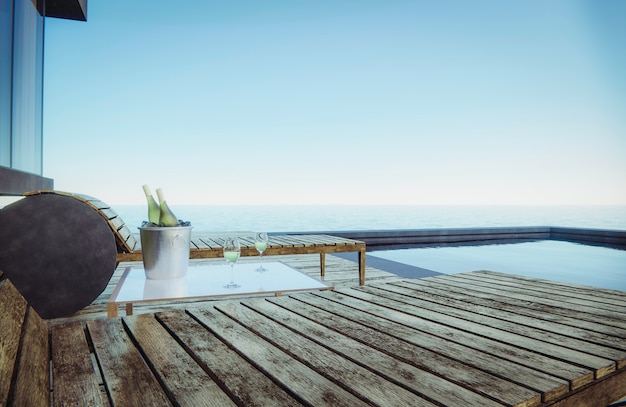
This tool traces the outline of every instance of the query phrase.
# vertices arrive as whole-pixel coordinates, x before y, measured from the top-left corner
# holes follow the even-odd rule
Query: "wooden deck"
[[[101,395],[115,405],[266,405],[497,406],[603,406],[626,395],[626,293],[564,284],[488,272],[478,272],[405,281],[372,269],[366,286],[359,286],[354,272],[357,264],[330,255],[327,277],[335,278],[336,291],[298,294],[282,297],[242,298],[226,301],[189,302],[164,306],[158,304],[144,308],[141,316],[105,319],[105,305],[97,303],[76,318],[86,320],[86,337],[97,361]],[[319,272],[318,256],[293,256],[290,265],[310,267],[312,275]]]

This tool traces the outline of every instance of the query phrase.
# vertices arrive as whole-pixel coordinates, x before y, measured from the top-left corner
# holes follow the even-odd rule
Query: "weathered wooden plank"
[[[1,337],[0,344],[0,405],[8,405],[14,370],[16,363],[24,320],[26,314],[27,304],[24,298],[9,280],[2,280],[0,283],[0,333]]]
[[[598,308],[589,309],[584,306],[553,300],[544,296],[536,296],[523,293],[519,293],[507,292],[506,301],[515,301],[526,306],[546,306],[550,307],[557,313],[556,308],[560,308],[565,309],[579,313],[579,318],[586,320],[593,320],[621,328],[626,328],[626,322],[623,317],[623,313],[605,310]],[[447,275],[429,279],[432,282],[468,291],[478,292],[489,297],[495,297],[506,298],[499,295],[503,290],[469,283],[450,275]]]
[[[157,313],[156,317],[182,344],[187,351],[196,361],[206,371],[219,383],[222,388],[227,389],[231,396],[239,405],[263,407],[267,406],[302,405],[287,392],[288,388],[281,387],[251,364],[234,350],[230,348],[203,326],[186,313],[179,311]]]
[[[416,280],[405,280],[401,282],[394,282],[394,286],[400,286],[410,288],[417,291],[419,296],[436,302],[439,300],[446,301],[483,311],[488,315],[498,315],[499,312],[512,313],[528,317],[539,322],[545,321],[554,322],[565,325],[567,330],[571,327],[576,327],[597,333],[599,338],[608,337],[607,344],[615,338],[626,338],[626,329],[618,328],[613,326],[578,318],[579,313],[561,308],[545,306],[539,306],[533,303],[523,303],[519,301],[511,301],[506,298],[486,295],[470,291],[434,284],[426,279],[418,279]]]
[[[244,246],[252,248],[256,246],[255,245],[254,237],[240,236],[242,235],[238,236],[238,239],[241,245]]]
[[[348,335],[347,331],[354,331],[354,326],[343,326],[338,330],[336,326],[331,329],[308,318],[299,317],[303,314],[287,310],[288,304],[293,306],[293,301],[278,298],[275,302],[262,300],[246,301],[244,305],[301,335],[370,370],[392,382],[444,405],[476,405],[485,406],[502,404],[521,407],[535,406],[542,400],[539,393],[510,383],[493,376],[478,372],[482,379],[489,378],[489,387],[485,386],[488,381],[483,382],[482,397],[477,390],[481,383],[475,380],[468,386],[469,382],[444,376],[437,372],[441,358],[436,363],[429,366],[422,365],[423,369],[393,356],[396,352],[395,345],[406,350],[408,343],[385,341],[386,352]],[[455,371],[460,378],[466,376],[468,369],[464,365],[464,369]],[[503,392],[501,388],[505,388],[507,394]],[[276,306],[279,301],[282,307]],[[459,367],[460,363],[456,363],[455,367]],[[432,374],[433,369],[438,374]],[[305,307],[302,302],[300,308]],[[470,374],[475,375],[474,370]]]
[[[382,297],[354,289],[342,289],[337,292],[371,303],[384,306],[405,313],[427,319],[446,326],[454,327],[469,333],[491,339],[557,360],[561,360],[593,370],[596,378],[602,377],[616,370],[616,364],[613,360],[592,355],[581,351],[552,344],[524,335],[513,333],[502,329],[490,327],[461,318],[455,317],[420,307],[406,304],[399,304]]]
[[[108,218],[109,225],[114,229],[119,231],[122,227],[126,226],[124,220],[120,217],[115,214],[113,218]]]
[[[113,219],[119,218],[118,214],[114,210],[107,207],[108,208],[100,208],[102,209],[95,208],[93,209],[97,209],[97,212],[99,212],[101,216],[110,221]],[[119,224],[119,219],[117,221]]]
[[[130,232],[129,228],[123,227],[117,231],[119,235],[120,240],[115,240],[121,243],[123,242],[126,247],[124,247],[124,251],[125,250],[133,251],[133,247],[132,242],[134,242],[134,238]]]
[[[318,323],[373,348],[418,367],[432,372],[451,381],[509,405],[524,404],[531,405],[537,401],[537,396],[543,393],[543,401],[549,401],[564,395],[569,389],[567,381],[554,378],[527,368],[487,355],[482,355],[467,348],[458,347],[447,355],[442,350],[448,346],[441,346],[442,340],[436,337],[431,337],[427,334],[411,333],[409,328],[385,321],[383,325],[379,325],[377,319],[355,315],[355,320],[351,319],[351,313],[340,311],[341,315],[330,312],[318,307],[311,306],[306,302],[299,301],[304,297],[300,296],[269,299],[267,301]],[[529,377],[529,383],[523,383],[523,377]],[[511,378],[511,372],[516,372],[515,377]],[[431,347],[431,343],[440,345]]]
[[[152,315],[145,314],[143,315],[124,318],[124,323],[129,329],[155,373],[166,390],[180,405],[199,406],[210,406],[221,407],[235,404],[200,366],[180,347],[176,341]]]
[[[579,295],[585,298],[589,298],[599,302],[613,303],[616,305],[626,306],[626,292],[622,291],[580,285],[517,275],[501,273],[483,270],[469,273],[466,274],[468,278],[492,279],[501,282],[516,282],[530,287],[554,289],[570,295]]]
[[[17,406],[44,406],[49,405],[50,396],[49,391],[49,380],[48,329],[44,322],[34,310],[29,307],[26,318],[23,338],[18,360],[13,397],[10,404]]]
[[[93,342],[95,353],[102,370],[103,379],[113,405],[133,407],[141,405],[151,405],[166,406],[172,404],[168,398],[139,352],[126,333],[120,319],[100,319],[87,322],[88,329]]]
[[[262,337],[297,360],[305,364],[322,375],[328,377],[346,389],[350,389],[355,392],[365,401],[376,405],[421,406],[430,406],[434,405],[418,395],[395,383],[391,382],[358,364],[300,335],[296,335],[288,329],[239,304],[226,303],[222,304],[216,304],[215,308],[228,315],[239,323]],[[372,352],[367,356],[371,356]]]
[[[221,249],[222,247],[222,245],[220,243],[209,237],[199,237],[199,240],[203,242],[208,248]]]
[[[473,309],[469,310],[461,304],[457,303],[455,308],[449,301],[440,301],[435,303],[421,299],[417,293],[407,288],[388,285],[379,289],[375,287],[363,287],[359,290],[403,304],[455,317],[493,328],[539,340],[571,349],[576,351],[581,350],[585,352],[617,363],[618,367],[626,363],[626,339],[606,336],[597,339],[609,342],[608,347],[591,340],[595,333],[572,327],[546,322],[542,324],[535,319],[521,316],[513,313],[496,315],[500,318],[482,314]],[[492,338],[498,338],[495,334]]]
[[[285,388],[289,388],[291,393],[305,404],[312,405],[355,406],[368,405],[367,403],[309,367],[293,358],[288,354],[272,346],[255,334],[224,315],[211,308],[194,309],[191,315],[208,328],[230,347],[235,350],[276,382]]]
[[[288,329],[274,322],[247,308],[232,303],[216,304],[215,307],[238,322],[284,351],[289,353],[292,357],[332,380],[346,389],[350,389],[366,401],[373,404],[382,404],[412,406],[432,406],[432,403],[428,402],[418,395],[392,382],[324,347],[300,335],[296,335]],[[373,352],[369,352],[368,357],[371,357]]]
[[[626,312],[626,305],[622,304],[611,304],[607,302],[599,302],[597,298],[592,298],[580,296],[575,296],[557,289],[551,289],[545,286],[538,287],[518,281],[506,281],[490,279],[478,279],[470,273],[461,275],[451,275],[451,277],[461,279],[465,282],[495,289],[505,289],[508,293],[524,294],[541,297],[548,297],[552,300],[561,302],[566,306],[583,306],[591,310],[596,309],[609,310],[618,313],[622,313]]]
[[[549,321],[542,319],[540,315],[534,314],[530,316],[510,311],[497,306],[486,306],[477,301],[468,301],[465,297],[463,300],[455,298],[454,294],[431,288],[429,290],[421,289],[421,286],[407,282],[399,282],[391,284],[371,286],[373,289],[377,289],[376,294],[386,296],[385,292],[397,293],[409,298],[393,297],[398,300],[413,303],[417,301],[423,306],[434,310],[460,315],[477,320],[474,316],[484,316],[488,317],[486,324],[502,326],[510,324],[512,320],[517,325],[513,330],[522,330],[526,333],[528,328],[534,330],[539,329],[549,332],[566,335],[583,341],[578,348],[592,350],[586,346],[590,343],[612,348],[607,351],[615,353],[616,361],[626,357],[626,341],[623,336],[609,335],[586,328],[584,323],[575,324],[575,319],[570,326],[559,319]],[[603,353],[593,353],[602,357]],[[604,352],[608,349],[600,348]]]
[[[569,381],[572,388],[577,388],[592,381],[594,377],[591,370],[556,360],[522,349],[495,341],[421,318],[333,292],[329,295],[302,294],[295,297],[299,300],[362,324],[373,327],[401,339],[505,378],[510,376],[510,372],[516,371],[515,381],[533,389],[548,391],[561,388],[564,379]]]
[[[51,352],[53,387],[53,405],[58,406],[76,406],[80,405],[93,406],[99,406],[104,405],[99,388],[98,376],[94,370],[89,347],[82,324],[78,322],[70,322],[65,324],[51,327]]]
[[[336,245],[337,243],[335,240],[330,238],[330,236],[324,235],[288,235],[288,238],[292,241],[301,243],[305,245],[311,245],[315,246],[324,245]]]
[[[105,209],[109,209],[110,207],[109,205],[98,199],[84,195],[76,195],[80,198],[93,207],[100,210]]]
[[[547,300],[558,303],[565,308],[578,308],[585,309],[594,314],[598,311],[605,313],[616,315],[623,314],[626,309],[623,307],[606,304],[600,306],[596,301],[592,301],[580,299],[563,295],[557,291],[551,292],[549,296],[544,292],[539,292],[527,289],[523,284],[518,284],[517,287],[510,286],[506,287],[507,295],[517,295],[535,299],[536,298]],[[454,282],[458,281],[468,286],[480,287],[481,290],[504,290],[503,286],[499,284],[487,281],[483,281],[477,282],[463,275],[455,274],[440,277]]]
[[[208,250],[212,248],[201,239],[192,237],[190,241],[190,248],[193,249],[204,250]]]
[[[294,240],[289,237],[291,236],[283,235],[274,235],[270,237],[272,244],[270,247],[273,245],[280,245],[286,247],[302,247],[306,246],[304,244]]]
[[[626,395],[626,370],[622,370],[617,372],[565,396],[562,400],[550,405],[552,407],[590,407],[607,406]],[[616,407],[621,404],[615,404]]]

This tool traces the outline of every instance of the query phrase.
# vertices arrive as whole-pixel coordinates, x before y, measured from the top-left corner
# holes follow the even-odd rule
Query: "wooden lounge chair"
[[[358,252],[359,284],[364,286],[365,280],[365,270],[366,246],[365,242],[329,235],[313,234],[291,234],[289,235],[272,235],[264,256],[279,255],[320,254],[320,273],[323,278],[325,274],[325,254],[332,253]],[[25,196],[31,196],[39,194],[54,194],[75,199],[91,207],[105,219],[114,235],[117,248],[117,263],[128,261],[142,261],[141,244],[120,216],[107,204],[98,199],[86,195],[57,191],[31,191]],[[223,237],[207,235],[194,237],[190,243],[190,259],[215,258],[221,258],[223,254],[222,247]],[[241,256],[258,256],[252,236],[242,235],[237,236],[241,242]]]

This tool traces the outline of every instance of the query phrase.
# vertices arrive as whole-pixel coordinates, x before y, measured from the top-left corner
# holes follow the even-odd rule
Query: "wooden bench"
[[[51,404],[51,383],[54,396],[54,405],[83,405],[98,406],[103,404],[98,381],[93,367],[89,348],[83,327],[79,321],[52,328],[50,333],[45,321],[29,306],[24,298],[8,279],[0,281],[0,330],[2,337],[0,341],[0,406],[46,406]]]
[[[291,235],[271,235],[264,256],[281,255],[314,254],[320,254],[320,273],[323,278],[325,274],[325,254],[332,253],[358,252],[359,284],[365,285],[366,243],[361,241],[328,235],[311,234]],[[86,195],[57,191],[34,191],[24,194],[27,196],[39,194],[56,194],[71,197],[88,205],[98,212],[108,223],[115,236],[117,248],[117,262],[134,261],[142,261],[142,254],[139,240],[131,231],[122,218],[107,204],[95,198]],[[222,245],[224,238],[217,236],[196,236],[192,235],[192,239],[190,243],[190,259],[219,258],[223,256]],[[241,243],[241,256],[258,256],[252,235],[241,234],[237,236]]]

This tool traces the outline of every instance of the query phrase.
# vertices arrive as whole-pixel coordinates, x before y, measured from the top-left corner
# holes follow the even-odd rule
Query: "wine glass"
[[[224,257],[231,267],[231,279],[230,283],[226,284],[223,288],[234,289],[241,286],[233,281],[233,271],[234,265],[237,261],[240,255],[240,241],[236,238],[228,238],[224,240],[223,249],[223,253]]]
[[[255,233],[255,246],[260,255],[260,262],[262,262],[262,259],[263,253],[266,249],[268,244],[268,236],[266,232],[259,232]],[[263,272],[268,270],[264,268],[262,264],[260,264],[256,271]]]

